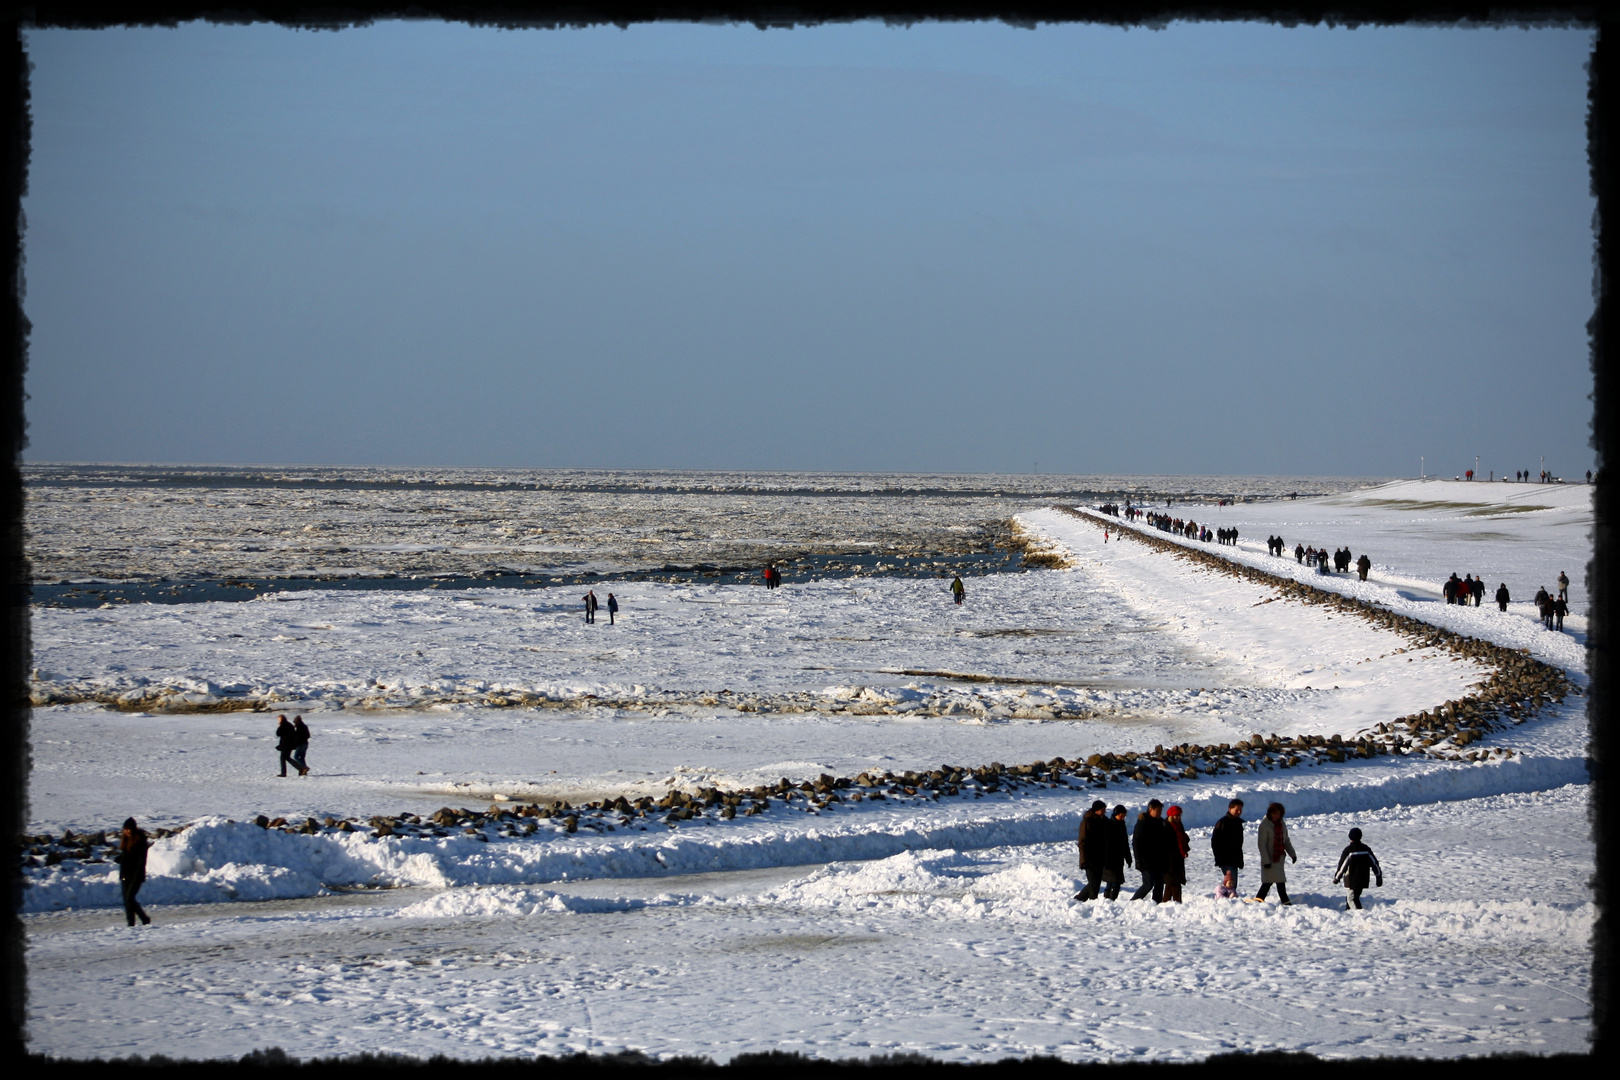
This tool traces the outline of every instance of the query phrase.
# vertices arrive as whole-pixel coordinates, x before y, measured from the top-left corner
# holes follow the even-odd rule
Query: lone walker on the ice
[[[139,828],[135,819],[131,816],[123,823],[119,855],[115,858],[119,867],[118,873],[124,908],[128,925],[134,927],[137,916],[143,925],[150,925],[151,919],[138,902],[137,895],[145,879],[147,854],[149,845],[145,832]]]
[[[953,579],[950,589],[956,604],[962,604],[965,593],[965,587],[960,577],[958,576]]]
[[[616,613],[619,609],[619,606],[614,595],[610,592],[607,597],[606,607],[609,613],[610,625],[614,625]]]

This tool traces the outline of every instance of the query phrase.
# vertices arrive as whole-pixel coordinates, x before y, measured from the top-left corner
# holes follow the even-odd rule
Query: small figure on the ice
[[[1561,571],[1558,580],[1559,591],[1558,593],[1559,599],[1566,600],[1568,599],[1569,580],[1566,573]]]
[[[1079,867],[1086,875],[1086,885],[1073,897],[1076,901],[1087,902],[1098,897],[1100,893],[1107,859],[1109,823],[1106,816],[1107,806],[1102,800],[1095,800],[1081,820],[1078,833]]]
[[[307,754],[311,736],[310,731],[300,715],[294,717],[292,724],[294,731],[294,747],[292,753],[292,761],[298,771],[298,776],[306,776],[310,771],[307,764]]]
[[[1475,576],[1471,588],[1471,593],[1473,598],[1474,606],[1479,608],[1482,604],[1485,589],[1482,576]]]
[[[1155,905],[1164,901],[1164,880],[1169,861],[1170,832],[1160,815],[1164,804],[1153,798],[1138,817],[1131,836],[1136,868],[1142,876],[1142,884],[1130,898],[1133,902],[1151,896]]]
[[[589,590],[582,599],[585,615],[585,621],[588,623],[595,623],[595,614],[599,606],[593,590]]]
[[[131,816],[123,822],[119,853],[116,859],[124,909],[128,925],[134,927],[137,916],[143,925],[149,925],[152,920],[137,901],[137,895],[145,879],[147,855],[149,844],[145,832],[139,828],[135,819]]]
[[[1510,599],[1509,591],[1504,582],[1500,583],[1495,595],[1495,599],[1499,606],[1499,611],[1506,612]]]
[[[614,595],[610,592],[607,596],[606,607],[609,613],[610,625],[614,625],[616,613],[619,609],[618,603]]]
[[[1305,549],[1303,545],[1297,543],[1295,551],[1297,562],[1304,563]]]
[[[284,715],[278,715],[278,724],[276,729],[277,749],[280,755],[280,776],[284,778],[288,775],[287,767],[290,763],[297,767],[293,757],[297,739],[296,730]]]
[[[965,587],[960,577],[956,576],[951,583],[950,590],[954,598],[954,602],[959,605],[963,603],[965,592]]]
[[[1239,895],[1239,874],[1244,865],[1243,854],[1244,826],[1242,815],[1244,804],[1241,799],[1234,798],[1229,801],[1228,811],[1214,826],[1211,836],[1211,844],[1215,864],[1223,872],[1222,884],[1216,889],[1216,897],[1234,898]]]
[[[1375,880],[1377,887],[1382,887],[1382,876],[1381,867],[1371,849],[1362,842],[1362,830],[1353,827],[1348,834],[1351,843],[1343,849],[1333,881],[1335,884],[1342,882],[1349,891],[1345,910],[1362,909],[1361,894],[1369,885],[1369,878]]]
[[[1182,808],[1176,804],[1166,809],[1166,867],[1164,877],[1164,902],[1183,903],[1182,887],[1186,882],[1186,859],[1190,852],[1190,843],[1182,822]]]
[[[1567,600],[1561,596],[1551,601],[1555,624],[1554,628],[1560,632],[1563,628],[1563,622],[1565,617],[1568,613],[1569,608]]]
[[[1283,804],[1274,802],[1269,805],[1265,818],[1260,823],[1257,839],[1261,861],[1261,885],[1258,894],[1250,902],[1264,902],[1273,884],[1277,886],[1280,903],[1284,906],[1292,905],[1287,893],[1284,856],[1297,863],[1297,857],[1283,821],[1285,810]]]
[[[1133,865],[1130,840],[1127,824],[1127,808],[1123,805],[1115,805],[1107,822],[1107,852],[1103,876],[1106,886],[1104,897],[1112,902],[1117,899],[1124,881],[1124,868]]]
[[[1364,552],[1356,562],[1360,580],[1365,583],[1372,564],[1370,559]]]

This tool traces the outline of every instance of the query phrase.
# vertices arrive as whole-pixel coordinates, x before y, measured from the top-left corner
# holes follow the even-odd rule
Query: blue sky
[[[1176,24],[1166,30],[993,24],[843,25],[785,30],[667,24],[557,31],[504,31],[422,22],[331,32],[223,26],[31,33],[33,137],[26,238],[30,460],[966,471],[1402,475],[1429,472],[1548,467],[1572,476],[1591,466],[1588,346],[1593,239],[1585,134],[1587,31],[1285,28],[1261,24]]]

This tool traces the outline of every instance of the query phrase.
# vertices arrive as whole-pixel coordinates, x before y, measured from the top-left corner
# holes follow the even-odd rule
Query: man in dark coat
[[[1342,882],[1350,892],[1345,910],[1352,908],[1361,909],[1360,895],[1369,883],[1369,877],[1375,877],[1378,888],[1382,886],[1381,868],[1371,849],[1361,841],[1362,833],[1359,828],[1352,828],[1349,833],[1350,844],[1342,851],[1333,883]]]
[[[1563,622],[1565,617],[1568,613],[1568,604],[1566,600],[1563,596],[1559,596],[1558,598],[1551,600],[1551,604],[1555,621],[1555,629],[1561,631],[1563,627]]]
[[[1500,584],[1495,596],[1500,611],[1505,612],[1510,601],[1510,594],[1505,582]]]
[[[288,775],[287,767],[290,762],[297,769],[297,763],[293,758],[293,753],[297,745],[297,737],[295,728],[290,724],[284,715],[279,715],[276,731],[277,743],[277,748],[280,753],[280,776],[284,778]]]
[[[1097,898],[1100,892],[1107,858],[1108,840],[1108,822],[1106,817],[1107,805],[1098,799],[1091,806],[1088,812],[1082,817],[1078,833],[1079,865],[1086,875],[1086,884],[1073,898],[1084,903]]]
[[[1149,802],[1145,811],[1138,818],[1132,833],[1132,846],[1134,851],[1136,867],[1143,877],[1143,883],[1132,896],[1132,900],[1139,900],[1151,894],[1155,903],[1163,903],[1164,874],[1169,864],[1169,831],[1161,816],[1162,803],[1156,799]]]
[[[294,745],[291,759],[300,776],[308,775],[309,770],[307,763],[307,752],[311,737],[311,733],[300,715],[295,717],[292,724],[294,731]]]
[[[1238,888],[1239,871],[1243,868],[1244,823],[1242,818],[1243,800],[1234,798],[1229,803],[1227,814],[1216,823],[1212,832],[1211,841],[1215,864],[1223,871],[1225,888],[1234,896]]]
[[[1103,880],[1108,884],[1103,896],[1109,900],[1116,900],[1124,881],[1124,868],[1132,863],[1129,834],[1126,823],[1127,808],[1116,804],[1107,823],[1107,854]]]
[[[1476,576],[1473,581],[1471,590],[1475,607],[1481,606],[1485,589],[1482,576]]]
[[[1369,557],[1364,552],[1356,562],[1360,580],[1365,581],[1372,565]]]
[[[146,876],[146,862],[149,845],[146,835],[131,816],[123,823],[120,850],[116,858],[119,868],[119,877],[124,907],[128,925],[133,927],[138,916],[143,925],[149,925],[151,920],[136,898]]]
[[[607,601],[606,606],[609,613],[610,621],[610,625],[614,625],[616,613],[619,609],[619,606],[614,595],[610,592],[607,597]]]

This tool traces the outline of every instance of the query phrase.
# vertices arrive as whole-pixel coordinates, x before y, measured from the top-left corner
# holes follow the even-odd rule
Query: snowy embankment
[[[810,810],[777,810],[769,821],[700,817],[669,824],[653,819],[639,826],[629,819],[548,818],[541,834],[519,835],[513,816],[487,815],[423,835],[383,836],[339,824],[305,834],[217,817],[204,819],[154,843],[143,897],[156,904],[317,896],[329,888],[525,884],[597,878],[650,877],[882,858],[913,850],[964,850],[1072,841],[1076,818],[1095,797],[1139,807],[1155,784],[1128,783],[1090,787],[1062,785],[968,800],[895,799],[899,805],[841,803]],[[1387,758],[1177,782],[1157,794],[1183,807],[1188,827],[1213,825],[1235,793],[1256,805],[1282,800],[1294,815],[1361,812],[1518,792],[1533,792],[1586,782],[1583,757],[1521,753],[1512,757],[1460,763],[1430,758]],[[116,905],[120,902],[115,870],[110,863],[73,860],[29,871],[24,911]]]

